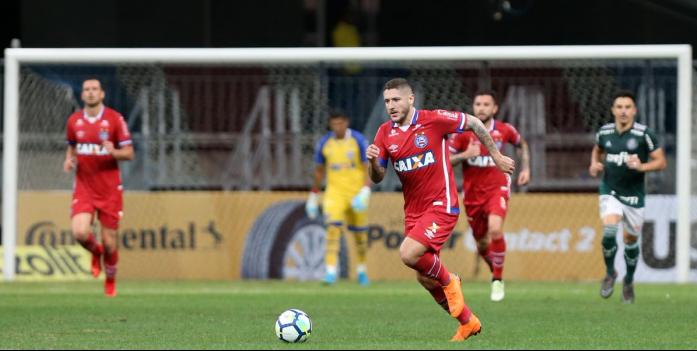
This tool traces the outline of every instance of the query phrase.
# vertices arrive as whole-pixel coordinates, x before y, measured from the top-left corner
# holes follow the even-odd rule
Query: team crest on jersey
[[[102,126],[99,133],[99,137],[101,141],[105,141],[109,139],[109,134],[108,127],[106,127]]]
[[[605,144],[605,148],[609,148],[613,146],[612,145],[611,141],[608,140]]]
[[[427,137],[423,134],[418,134],[415,138],[414,142],[416,147],[420,148],[424,148],[428,145],[428,141]]]
[[[435,158],[431,150],[425,152],[425,153],[407,157],[402,159],[396,160],[393,165],[396,172],[408,172],[435,164]]]
[[[626,145],[629,150],[634,150],[638,147],[638,143],[636,139],[635,138],[631,138],[627,141]]]
[[[347,156],[349,160],[353,160],[355,155],[354,151],[347,151]]]

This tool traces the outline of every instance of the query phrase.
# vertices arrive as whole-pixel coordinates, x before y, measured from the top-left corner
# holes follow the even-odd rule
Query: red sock
[[[78,240],[78,243],[94,255],[100,255],[102,252],[101,244],[100,246],[95,239],[93,234],[91,233],[90,233],[85,240]]]
[[[105,272],[107,280],[114,280],[117,272],[118,254],[118,249],[111,250],[105,250],[104,263]]]
[[[425,252],[421,257],[413,268],[422,274],[430,278],[437,280],[441,285],[445,286],[449,284],[450,280],[450,274],[437,255],[432,252]]]
[[[432,290],[428,290],[430,294],[431,294],[433,298],[445,311],[449,313],[449,306],[443,288],[439,286]]]
[[[478,252],[480,256],[481,256],[488,266],[491,272],[493,272],[493,268],[491,258],[491,252],[490,245],[486,245],[488,246],[484,249],[478,247]]]
[[[493,269],[493,279],[498,280],[502,280],[502,275],[504,264],[506,245],[503,235],[501,235],[499,239],[493,239],[490,246],[491,248],[491,253],[490,253]]]
[[[472,313],[467,304],[465,302],[465,306],[463,310],[459,316],[457,318],[461,325],[467,324],[469,321],[471,317]]]

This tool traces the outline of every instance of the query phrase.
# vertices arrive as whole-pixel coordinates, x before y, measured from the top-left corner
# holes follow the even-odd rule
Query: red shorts
[[[475,239],[479,239],[484,238],[488,230],[488,219],[489,215],[496,215],[504,219],[506,217],[508,206],[508,192],[501,192],[488,197],[487,201],[483,203],[475,205],[465,205],[469,225],[472,230]]]
[[[458,215],[445,213],[442,208],[435,208],[428,211],[416,219],[405,221],[405,235],[419,242],[429,249],[437,253],[440,252],[442,246],[450,237],[458,221]]]
[[[97,210],[97,217],[102,227],[113,229],[118,229],[119,222],[123,214],[122,210],[123,208],[122,191],[113,192],[110,194],[99,196],[94,196],[88,191],[82,188],[76,187],[73,195],[71,213],[71,218],[77,214],[82,213],[88,213],[93,214]]]

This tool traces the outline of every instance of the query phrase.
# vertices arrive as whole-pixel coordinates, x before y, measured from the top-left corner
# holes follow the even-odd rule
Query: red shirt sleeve
[[[433,115],[434,125],[445,135],[455,133],[461,133],[465,130],[467,122],[467,115],[464,113],[456,111],[438,110],[434,110]]]
[[[73,146],[77,144],[77,139],[74,127],[73,118],[69,118],[66,127],[66,140],[69,145]]]
[[[117,121],[115,131],[116,141],[120,147],[132,144],[131,136],[125,119],[121,115],[117,115]]]
[[[506,123],[507,129],[507,142],[517,147],[520,143],[521,137],[518,131],[510,124]]]
[[[469,133],[463,133],[461,134],[453,134],[449,141],[449,148],[452,153],[459,153],[465,151],[470,142]]]
[[[381,166],[386,168],[389,159],[389,155],[387,151],[387,147],[385,146],[385,142],[384,132],[385,128],[387,128],[385,124],[381,125],[376,134],[373,142],[380,150],[378,158],[379,163]]]

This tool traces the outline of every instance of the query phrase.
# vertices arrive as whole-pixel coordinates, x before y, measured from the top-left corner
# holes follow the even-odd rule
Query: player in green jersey
[[[615,122],[602,126],[596,135],[596,142],[592,151],[589,170],[590,175],[595,177],[603,173],[599,191],[600,213],[603,225],[603,236],[602,245],[604,258],[607,270],[601,285],[600,296],[607,299],[612,295],[617,274],[614,267],[615,256],[617,249],[616,235],[618,231],[618,225],[622,221],[624,232],[626,274],[623,280],[623,289],[622,302],[627,303],[634,303],[633,278],[639,256],[639,240],[644,220],[645,173],[664,169],[667,164],[663,149],[660,145],[654,131],[635,121],[637,110],[634,95],[628,91],[619,91],[614,97],[611,109]]]

